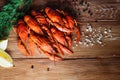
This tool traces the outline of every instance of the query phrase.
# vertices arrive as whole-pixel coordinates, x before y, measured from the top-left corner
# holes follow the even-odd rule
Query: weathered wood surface
[[[33,80],[66,80],[119,80],[120,78],[120,59],[83,59],[71,60],[67,60],[60,62],[56,62],[56,65],[52,64],[54,63],[50,61],[45,59],[14,59],[15,68],[9,68],[11,69],[0,68],[0,80]]]
[[[40,8],[43,8],[48,5],[53,7],[56,8],[64,9],[68,11],[72,11],[69,13],[79,21],[77,22],[81,22],[80,27],[81,28],[85,27],[89,22],[94,28],[103,27],[111,27],[112,29],[112,33],[111,31],[112,37],[110,38],[106,38],[104,41],[106,45],[104,46],[96,45],[87,47],[81,44],[73,49],[74,53],[75,54],[71,55],[66,54],[63,61],[59,62],[55,62],[55,64],[46,57],[46,55],[41,54],[36,50],[35,49],[35,54],[34,56],[26,57],[18,50],[17,45],[17,36],[15,32],[11,30],[11,34],[10,34],[8,39],[9,39],[8,47],[6,51],[11,55],[14,60],[14,63],[15,67],[8,69],[0,67],[0,80],[49,80],[99,80],[120,80],[120,0],[33,0],[33,2],[32,7],[33,5],[35,6],[30,8],[36,9],[36,7],[40,6]],[[0,8],[3,6],[4,2],[1,2],[5,0],[0,0]]]

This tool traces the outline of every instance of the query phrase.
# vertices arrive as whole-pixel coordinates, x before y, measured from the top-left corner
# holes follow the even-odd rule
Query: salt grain
[[[82,41],[79,41],[79,44],[82,44]]]
[[[91,43],[89,44],[92,46],[95,44]]]
[[[101,44],[102,48],[105,44]]]
[[[74,45],[77,46],[78,46],[78,44]]]
[[[76,40],[73,40],[74,43],[76,43]]]
[[[76,47],[73,46],[72,48],[74,49]]]
[[[88,38],[88,36],[84,36],[87,38]]]
[[[103,38],[103,35],[101,34],[100,33],[97,39],[100,40]]]
[[[87,27],[87,29],[88,31],[92,32],[92,26],[89,24]]]
[[[110,29],[109,27],[108,32],[111,32],[111,28]]]
[[[102,44],[102,41],[98,40],[97,41],[98,44]]]
[[[101,39],[103,36],[101,33],[100,35]]]
[[[88,43],[85,42],[82,44],[86,45]]]
[[[107,34],[108,33],[105,29],[104,33]]]
[[[85,36],[85,32],[82,31],[81,34],[82,32],[82,36]]]
[[[91,41],[91,40],[86,38],[85,41],[90,43]]]
[[[90,45],[86,44],[87,47]]]
[[[86,31],[89,31],[89,29],[86,29]]]

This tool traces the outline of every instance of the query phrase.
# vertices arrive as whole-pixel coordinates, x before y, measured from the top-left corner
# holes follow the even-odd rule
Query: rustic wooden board
[[[12,30],[10,34],[8,39],[9,39],[8,47],[6,51],[11,55],[14,61],[14,65],[16,65],[12,68],[8,68],[8,69],[0,67],[0,80],[49,80],[99,80],[119,80],[120,78],[120,0],[33,0],[32,9],[36,9],[36,7],[44,8],[46,6],[51,6],[54,8],[58,8],[67,10],[71,15],[81,23],[80,26],[81,29],[85,27],[88,23],[92,25],[92,27],[96,28],[101,27],[111,27],[112,29],[112,33],[111,31],[112,36],[113,37],[104,39],[105,46],[101,46],[96,44],[95,46],[91,46],[87,47],[81,44],[73,49],[74,53],[75,54],[71,55],[66,54],[63,61],[59,62],[54,62],[49,60],[44,54],[40,54],[37,50],[35,50],[35,54],[36,55],[27,57],[22,54],[18,49],[17,44],[17,37],[16,32]],[[6,1],[8,0],[0,0],[0,10],[4,3]]]
[[[119,45],[120,41],[120,23],[118,22],[95,22],[97,23],[90,22],[92,26],[92,27],[96,28],[101,27],[111,27],[112,29],[112,33],[111,31],[112,37],[113,38],[107,38],[104,40],[105,46],[101,46],[97,44],[93,46],[85,46],[82,44],[78,46],[73,49],[74,53],[75,54],[71,55],[66,54],[65,57],[66,58],[105,58],[116,57],[120,57],[120,43]],[[26,58],[26,56],[25,56],[18,50],[17,43],[17,36],[15,32],[16,31],[12,31],[9,37],[9,42],[7,50],[12,56],[14,58]],[[35,56],[31,56],[27,58],[46,58],[46,56],[42,54],[38,54],[40,53],[36,50],[35,51]],[[81,26],[81,29],[87,25],[85,24],[89,24],[87,23],[81,23],[80,28]]]
[[[54,63],[48,60],[44,59],[14,59],[14,61],[15,67],[9,69],[1,68],[0,69],[0,80],[33,80],[66,80],[119,80],[120,78],[120,59],[81,59],[71,60],[67,60],[60,62],[56,62],[56,65],[54,65]]]

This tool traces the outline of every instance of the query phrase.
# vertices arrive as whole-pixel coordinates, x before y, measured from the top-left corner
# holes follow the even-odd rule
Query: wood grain
[[[65,54],[63,61],[53,63],[55,62],[49,60],[46,55],[42,54],[40,54],[37,50],[37,48],[35,48],[35,54],[36,55],[27,57],[22,54],[18,49],[17,44],[17,35],[15,31],[13,29],[11,32],[8,39],[9,39],[8,46],[6,51],[11,55],[14,61],[14,65],[16,65],[12,68],[8,68],[8,69],[0,67],[0,80],[51,80],[120,80],[120,0],[33,0],[33,4],[31,5],[31,9],[38,9],[37,7],[39,6],[39,9],[44,9],[46,6],[50,6],[53,8],[63,9],[67,11],[80,23],[79,26],[81,30],[88,24],[91,24],[94,29],[101,27],[104,28],[111,27],[112,29],[112,33],[111,31],[112,37],[110,38],[106,38],[103,40],[106,45],[105,46],[101,46],[97,44],[96,45],[87,47],[83,45],[82,44],[74,48],[73,47],[74,54],[72,55]],[[6,0],[0,0],[0,8],[4,5]]]
[[[120,59],[83,59],[71,60],[67,60],[60,62],[56,62],[54,66],[54,63],[48,60],[44,59],[14,59],[14,61],[15,67],[9,69],[1,68],[0,69],[0,80],[33,80],[66,80],[110,80],[108,79],[115,80],[119,80],[120,78]]]

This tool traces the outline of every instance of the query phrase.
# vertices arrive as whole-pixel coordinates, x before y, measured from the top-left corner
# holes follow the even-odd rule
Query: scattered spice
[[[87,47],[88,46],[94,46],[96,44],[102,46],[106,45],[105,44],[105,39],[113,37],[112,36],[111,31],[112,33],[112,28],[110,27],[97,27],[97,28],[91,25],[92,24],[87,24],[87,26],[81,27],[81,38],[79,42],[79,45],[83,45]],[[75,46],[79,46],[78,45],[74,39],[73,43],[74,41],[75,45],[73,45],[73,48],[75,48]]]
[[[48,66],[47,71],[50,71],[50,68]]]
[[[31,69],[35,68],[34,67],[34,65],[31,65]]]

